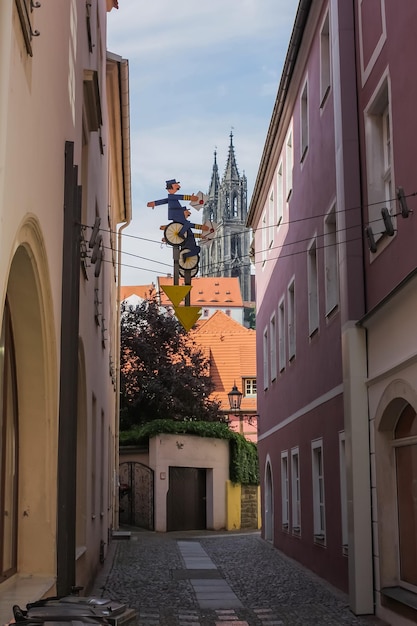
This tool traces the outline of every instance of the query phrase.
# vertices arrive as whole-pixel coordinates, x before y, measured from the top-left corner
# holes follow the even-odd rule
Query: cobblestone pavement
[[[170,533],[132,532],[131,540],[113,540],[105,565],[96,582],[91,594],[122,601],[136,610],[138,615],[137,626],[307,626],[382,626],[384,622],[372,617],[357,617],[349,610],[347,597],[261,539],[260,533]],[[213,592],[221,588],[215,599],[213,603]]]

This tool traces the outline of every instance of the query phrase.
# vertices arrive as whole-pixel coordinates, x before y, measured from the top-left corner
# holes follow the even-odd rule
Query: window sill
[[[13,618],[12,606],[16,604],[25,609],[26,604],[38,600],[47,595],[54,595],[55,591],[55,577],[46,577],[17,574],[12,577],[0,585],[0,624],[6,624]]]
[[[397,586],[381,588],[381,595],[386,598],[393,600],[414,610],[417,610],[417,594],[401,587]]]

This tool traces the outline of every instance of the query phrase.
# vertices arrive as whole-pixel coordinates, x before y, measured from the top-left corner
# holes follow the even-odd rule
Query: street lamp
[[[232,390],[227,394],[228,396],[230,408],[234,414],[239,416],[239,430],[240,434],[243,434],[243,423],[246,418],[248,425],[254,426],[253,420],[259,418],[258,414],[243,415],[240,410],[243,395],[236,386],[235,382]],[[257,424],[257,422],[254,423]]]
[[[242,419],[240,415],[240,408],[243,394],[238,390],[235,382],[232,390],[228,394],[229,403],[231,411],[235,414],[239,414],[239,431],[242,435],[243,428],[242,427]]]
[[[243,394],[237,389],[236,384],[235,382],[234,385],[232,389],[228,394],[228,396],[230,408],[233,412],[236,412],[240,410],[241,403]]]

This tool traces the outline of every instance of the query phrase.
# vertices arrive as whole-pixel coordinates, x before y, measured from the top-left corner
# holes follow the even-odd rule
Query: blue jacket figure
[[[166,188],[168,192],[168,197],[160,200],[152,201],[147,203],[147,206],[153,208],[160,205],[168,204],[168,219],[172,221],[184,224],[184,228],[180,231],[180,235],[184,236],[185,232],[189,228],[186,217],[184,215],[184,211],[185,207],[181,206],[180,200],[185,200],[193,202],[196,202],[200,199],[195,195],[178,194],[181,184],[174,179],[166,180]]]
[[[191,212],[186,208],[183,213],[183,223],[184,225],[180,232],[184,237],[184,241],[181,245],[181,250],[187,249],[187,252],[183,253],[183,258],[186,259],[193,256],[199,254],[200,250],[200,246],[196,242],[195,238],[197,237],[201,238],[203,234],[194,234],[192,228],[204,231],[210,230],[208,226],[189,222],[187,218],[190,216]]]

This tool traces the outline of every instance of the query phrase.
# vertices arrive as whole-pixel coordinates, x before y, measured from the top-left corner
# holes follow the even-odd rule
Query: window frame
[[[300,476],[300,461],[299,448],[298,446],[291,449],[291,511],[292,515],[291,520],[291,529],[293,534],[299,536],[301,533],[301,499]]]
[[[288,360],[291,361],[295,358],[296,354],[296,313],[295,306],[296,308],[295,293],[295,279],[293,278],[290,282],[287,289],[287,321],[288,343]]]
[[[269,334],[270,356],[270,377],[271,383],[275,381],[277,377],[277,337],[276,320],[276,316],[275,311],[271,314],[269,326],[270,331]]]
[[[320,32],[320,96],[321,100],[320,105],[320,109],[323,109],[328,98],[331,88],[331,48],[330,25],[330,19],[329,12],[328,10],[323,20]]]
[[[336,205],[334,204],[328,212],[324,219],[324,260],[325,282],[325,290],[326,316],[328,316],[339,306],[339,278],[338,257],[337,234]]]
[[[319,329],[319,277],[318,266],[317,243],[317,237],[315,236],[311,241],[307,249],[307,276],[308,300],[309,337],[312,337]]]
[[[326,519],[325,496],[324,469],[323,440],[319,439],[311,442],[312,460],[312,484],[313,506],[313,525],[314,541],[322,545],[326,544]]]
[[[288,451],[281,451],[281,523],[283,530],[288,531],[289,529],[289,476],[288,455]]]
[[[308,79],[306,79],[301,92],[300,101],[300,162],[303,163],[304,162],[308,152],[309,142],[309,100]]]

